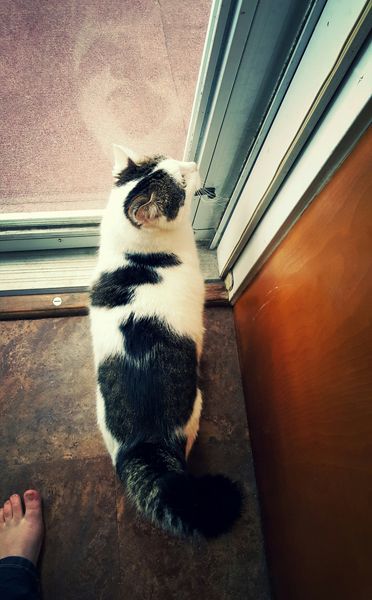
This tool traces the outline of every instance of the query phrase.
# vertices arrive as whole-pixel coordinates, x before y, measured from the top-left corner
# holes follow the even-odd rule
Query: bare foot
[[[24,515],[20,497],[18,494],[14,494],[4,504],[3,508],[0,508],[0,558],[4,558],[8,556],[19,556],[27,558],[36,566],[41,546],[43,535],[43,526],[41,500],[40,494],[34,490],[29,490],[24,493],[25,511]]]

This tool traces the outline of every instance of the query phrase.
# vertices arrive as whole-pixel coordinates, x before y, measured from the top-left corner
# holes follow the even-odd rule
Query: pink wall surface
[[[5,0],[0,2],[0,48],[1,108],[0,131],[1,145],[0,212],[86,209],[104,207],[111,184],[111,143],[122,143],[144,153],[161,152],[181,159],[183,150],[210,10],[210,0]]]

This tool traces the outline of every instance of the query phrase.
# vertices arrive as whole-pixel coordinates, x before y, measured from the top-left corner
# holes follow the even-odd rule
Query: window
[[[184,2],[171,0],[134,2],[111,0],[77,2],[73,0],[49,0],[45,2],[28,2],[13,0],[0,5],[2,116],[0,123],[2,144],[0,213],[26,213],[60,211],[93,211],[104,207],[111,184],[112,142],[121,143],[142,152],[162,152],[181,157],[183,150],[210,10],[210,0],[195,0]]]
[[[71,74],[77,68],[81,74],[72,86],[78,97],[86,97],[86,104],[78,102],[86,151],[71,152],[72,146],[58,143],[51,154],[50,176],[54,191],[73,192],[75,184],[60,177],[66,170],[57,168],[67,151],[76,182],[85,186],[79,198],[71,196],[70,203],[58,203],[59,209],[77,207],[81,210],[11,215],[4,213],[0,218],[0,248],[8,270],[17,263],[13,253],[21,251],[45,253],[31,256],[47,274],[44,258],[56,261],[55,252],[64,263],[60,270],[67,274],[66,262],[74,257],[76,268],[88,273],[97,244],[101,209],[106,200],[109,181],[112,130],[107,114],[120,120],[114,131],[124,129],[133,136],[133,120],[129,112],[145,94],[149,120],[138,125],[156,134],[156,147],[149,144],[149,135],[141,139],[149,150],[158,150],[171,130],[168,152],[180,153],[186,139],[184,158],[198,161],[205,186],[216,189],[216,198],[195,197],[192,216],[196,239],[217,250],[220,273],[224,276],[233,268],[261,221],[267,213],[331,107],[365,44],[371,25],[371,17],[366,0],[282,0],[274,3],[270,0],[213,0],[206,37],[206,24],[210,7],[204,2],[181,3],[164,0],[155,8],[152,2],[142,15],[128,15],[121,3],[105,0],[104,4],[112,2],[116,9],[110,17],[100,17],[101,11],[72,3],[62,28],[61,41],[68,21],[74,42],[67,36]],[[156,105],[170,72],[172,76],[171,93],[183,99],[171,113],[167,102]],[[136,36],[138,47],[133,51],[133,31],[142,26],[143,37],[148,36],[153,21],[162,27],[163,37],[143,40]],[[13,164],[14,186],[19,185],[25,200],[30,168],[23,169]],[[50,117],[40,117],[33,131],[40,131],[40,146],[55,143],[46,123]],[[87,80],[104,100],[89,112],[88,94],[84,96]],[[126,71],[121,71],[123,62],[126,68],[130,56],[134,73],[138,68],[137,87],[125,86]],[[46,193],[48,181],[40,176],[35,178],[39,195],[50,208],[51,197]],[[158,57],[149,56],[149,78],[141,77],[141,70],[152,43],[160,48]],[[186,130],[203,39],[205,44],[187,137]],[[65,115],[68,124],[73,116],[67,110],[53,113],[53,122],[57,127]],[[189,24],[186,32],[184,26],[188,16],[189,10],[196,29],[191,38]],[[13,36],[23,17],[12,16]],[[123,58],[120,35],[128,46],[128,56]],[[100,154],[101,166],[92,157],[93,147]],[[113,34],[110,44],[105,43],[109,25]],[[52,98],[58,83],[50,81]],[[199,51],[192,55],[195,44]],[[69,6],[69,1],[57,5]],[[147,98],[144,89],[152,93]]]

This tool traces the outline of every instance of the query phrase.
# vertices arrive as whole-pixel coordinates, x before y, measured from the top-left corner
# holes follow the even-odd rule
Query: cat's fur
[[[198,365],[202,349],[204,289],[193,232],[189,219],[191,201],[200,184],[196,165],[158,156],[142,159],[120,146],[116,146],[114,173],[116,180],[102,221],[99,257],[91,292],[90,316],[97,376],[97,410],[98,422],[113,462],[129,496],[141,512],[154,523],[175,534],[215,536],[227,531],[240,512],[241,498],[238,487],[222,475],[194,477],[186,472],[186,458],[197,435],[202,404],[202,398],[198,383]]]

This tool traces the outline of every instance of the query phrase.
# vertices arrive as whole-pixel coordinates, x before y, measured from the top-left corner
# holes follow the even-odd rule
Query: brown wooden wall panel
[[[295,226],[238,301],[234,309],[242,372],[261,503],[269,564],[275,598],[282,600],[370,600],[372,596],[372,218],[372,131],[364,135],[352,153]]]

